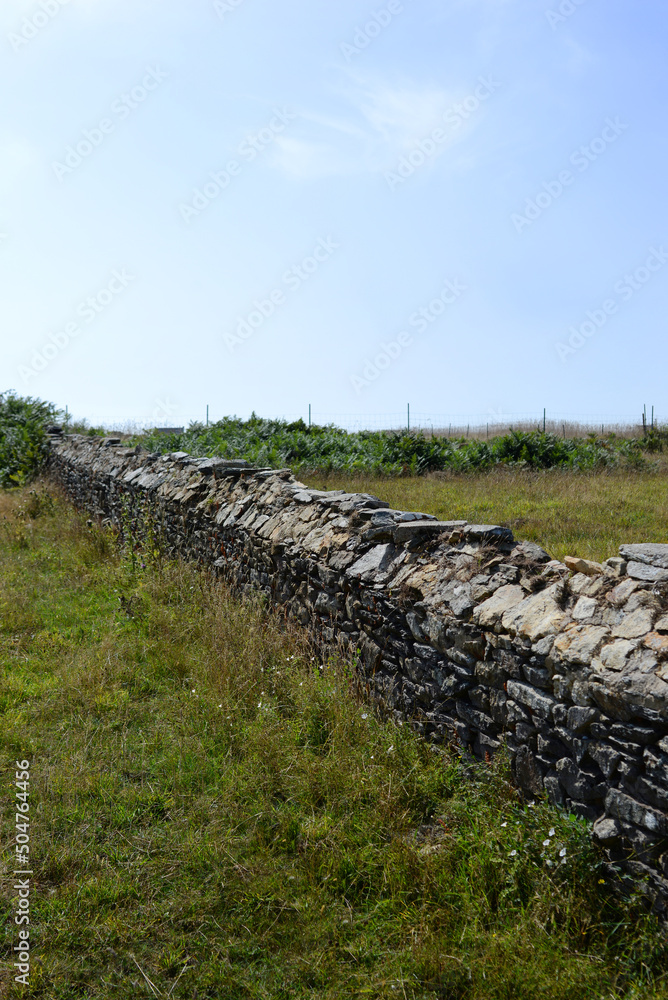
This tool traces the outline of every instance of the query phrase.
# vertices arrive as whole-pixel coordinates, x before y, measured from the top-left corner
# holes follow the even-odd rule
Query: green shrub
[[[58,413],[53,404],[29,397],[21,397],[10,391],[0,395],[0,486],[5,487],[22,485],[34,475],[45,461],[48,453],[48,438],[46,432],[47,425],[54,421]]]
[[[490,441],[428,437],[420,432],[363,431],[351,433],[332,426],[308,426],[301,420],[291,423],[278,420],[266,420],[253,415],[248,421],[229,417],[209,426],[194,422],[181,434],[161,434],[154,431],[138,436],[135,441],[156,452],[185,451],[196,456],[220,456],[230,459],[244,459],[256,465],[268,467],[289,467],[296,471],[307,471],[417,475],[439,471],[465,472],[486,470],[499,465],[513,465],[536,469],[559,467],[580,470],[636,465],[642,460],[643,441],[588,438],[566,440],[549,433],[513,431]]]

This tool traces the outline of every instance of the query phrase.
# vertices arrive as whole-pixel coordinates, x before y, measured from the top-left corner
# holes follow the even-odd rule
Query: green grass
[[[96,998],[151,996],[182,998],[438,998],[442,1000],[635,1000],[668,997],[665,937],[636,901],[620,902],[613,894],[584,824],[541,803],[523,807],[510,785],[504,760],[474,765],[422,742],[411,730],[380,719],[356,697],[350,665],[315,660],[304,635],[259,602],[238,602],[218,583],[182,564],[140,563],[117,551],[114,538],[83,522],[59,499],[53,506],[39,493],[0,494],[0,719],[4,944],[0,993],[5,997]],[[30,988],[13,985],[7,968],[16,939],[12,916],[14,760],[31,759],[32,933],[35,947]]]
[[[394,508],[431,514],[445,520],[464,519],[476,523],[498,523],[511,527],[518,539],[529,539],[541,545],[556,559],[570,554],[601,561],[617,554],[620,544],[638,542],[668,542],[668,477],[666,471],[575,473],[560,470],[538,471],[498,469],[490,473],[435,477],[400,478],[311,474],[305,477],[310,487],[370,492],[389,502]]]

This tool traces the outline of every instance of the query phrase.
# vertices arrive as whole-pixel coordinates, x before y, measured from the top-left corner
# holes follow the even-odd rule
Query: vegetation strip
[[[152,452],[185,451],[194,456],[215,456],[244,459],[256,465],[280,468],[288,466],[297,473],[307,470],[390,475],[415,475],[440,471],[459,473],[487,470],[499,465],[517,465],[537,469],[558,468],[580,470],[642,466],[648,453],[660,452],[668,439],[668,431],[653,428],[641,439],[628,440],[611,435],[603,439],[591,434],[587,439],[561,438],[552,433],[515,431],[491,440],[453,440],[446,436],[412,432],[363,431],[352,434],[334,426],[308,426],[301,420],[294,422],[262,419],[254,415],[247,421],[229,417],[208,426],[195,422],[181,434],[148,432],[133,439]]]

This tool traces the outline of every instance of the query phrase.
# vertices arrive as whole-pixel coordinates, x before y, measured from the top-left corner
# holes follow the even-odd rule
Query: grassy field
[[[432,514],[444,520],[463,519],[480,523],[498,523],[511,527],[518,539],[529,539],[541,545],[555,558],[573,555],[599,560],[618,554],[619,544],[633,542],[668,542],[668,474],[662,469],[651,472],[624,472],[572,473],[559,470],[532,472],[525,470],[498,469],[488,473],[453,476],[392,478],[310,474],[304,478],[310,487],[369,492],[389,502],[393,508]]]
[[[0,495],[0,703],[3,944],[0,995],[56,999],[148,996],[183,998],[397,998],[453,1000],[576,1000],[668,998],[666,938],[637,904],[614,899],[584,824],[541,803],[522,806],[506,779],[506,763],[472,765],[420,741],[409,728],[379,719],[355,697],[349,665],[315,660],[304,636],[259,603],[237,603],[221,585],[184,565],[135,560],[117,549],[114,537],[87,525],[64,503],[22,491]],[[14,877],[14,760],[31,761],[32,970],[29,988],[13,984],[10,964],[16,942]]]

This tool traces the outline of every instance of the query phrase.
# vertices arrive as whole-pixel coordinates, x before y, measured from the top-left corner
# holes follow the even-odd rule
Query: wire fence
[[[526,431],[541,430],[564,437],[582,437],[590,434],[632,437],[641,434],[647,429],[665,426],[668,422],[651,407],[632,414],[553,414],[545,410],[539,413],[500,413],[475,414],[429,413],[414,411],[408,404],[404,411],[360,414],[321,412],[310,406],[299,412],[287,412],[273,415],[263,414],[265,418],[295,422],[301,419],[305,424],[332,425],[348,432],[409,430],[451,437],[491,438],[512,431]],[[203,407],[201,414],[171,414],[163,420],[156,416],[98,415],[85,421],[89,426],[100,426],[110,431],[136,433],[155,428],[178,430],[187,428],[191,422],[213,423],[225,415],[214,412],[213,407]],[[249,413],[241,417],[248,420]]]

